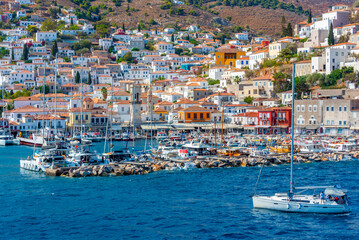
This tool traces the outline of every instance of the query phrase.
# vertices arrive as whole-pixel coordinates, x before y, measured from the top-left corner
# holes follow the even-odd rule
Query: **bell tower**
[[[141,117],[141,86],[139,85],[134,84],[132,85],[130,102],[131,106],[131,124],[132,124],[136,127],[138,127],[141,123],[142,122]]]

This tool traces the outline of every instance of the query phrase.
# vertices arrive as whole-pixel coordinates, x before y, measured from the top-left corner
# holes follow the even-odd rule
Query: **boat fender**
[[[291,208],[290,207],[289,203],[288,205],[287,203],[287,209]]]
[[[298,209],[301,209],[301,204],[299,202],[298,207]]]

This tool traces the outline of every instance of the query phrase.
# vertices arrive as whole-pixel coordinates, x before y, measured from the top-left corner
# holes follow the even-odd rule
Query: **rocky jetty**
[[[268,155],[255,157],[245,156],[233,157],[216,155],[218,156],[202,156],[192,160],[178,160],[174,159],[162,160],[156,160],[145,162],[127,162],[104,165],[96,165],[76,167],[66,167],[50,168],[46,169],[46,174],[49,176],[76,177],[103,176],[121,176],[147,174],[155,171],[184,169],[195,168],[218,168],[241,167],[250,167],[264,164],[267,165],[271,165],[286,164],[290,162],[290,154],[270,154]],[[324,153],[296,154],[294,158],[294,163],[302,163],[328,161],[340,161],[346,159],[357,159],[359,156],[359,152],[352,152],[348,153]]]

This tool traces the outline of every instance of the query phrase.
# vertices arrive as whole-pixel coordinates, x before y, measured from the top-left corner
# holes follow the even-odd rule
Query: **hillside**
[[[162,27],[176,24],[181,27],[190,24],[199,24],[204,29],[212,30],[220,26],[247,26],[255,32],[273,36],[281,32],[281,18],[284,14],[288,22],[294,23],[307,19],[306,13],[311,8],[314,15],[327,11],[329,6],[343,3],[351,6],[355,0],[342,0],[338,1],[330,0],[268,0],[258,0],[254,1],[248,0],[186,0],[189,5],[175,4],[167,0],[129,0],[125,1],[119,0],[62,0],[57,3],[66,8],[79,8],[85,15],[89,12],[96,13],[114,23],[120,24],[124,23],[127,28],[136,27],[141,19],[147,28]],[[92,8],[97,6],[102,6],[95,12]],[[258,3],[265,3],[266,5],[258,5]],[[45,1],[41,4],[46,4]]]

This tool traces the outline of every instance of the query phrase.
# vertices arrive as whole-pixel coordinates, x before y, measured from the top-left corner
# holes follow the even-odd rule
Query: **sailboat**
[[[272,196],[255,195],[256,188],[264,165],[263,163],[252,198],[254,208],[266,209],[286,212],[301,213],[331,213],[335,214],[342,213],[347,213],[351,211],[348,203],[347,192],[338,185],[334,186],[319,186],[299,187],[295,187],[293,181],[293,169],[294,147],[294,116],[295,102],[294,98],[295,88],[295,64],[293,64],[292,89],[292,116],[291,145],[291,154],[290,177],[290,188],[288,193],[276,193]],[[309,191],[313,194],[304,194]]]

